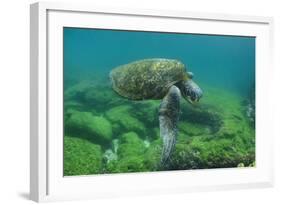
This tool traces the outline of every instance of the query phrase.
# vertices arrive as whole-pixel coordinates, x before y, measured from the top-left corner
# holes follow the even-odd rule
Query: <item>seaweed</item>
[[[64,142],[64,175],[73,175],[134,172],[160,171],[159,166],[162,149],[162,141],[159,134],[158,109],[161,100],[133,101],[127,100],[117,95],[106,86],[102,87],[93,85],[89,81],[85,82],[82,82],[68,86],[65,92],[64,111],[64,129],[65,133]],[[203,85],[204,97],[197,105],[193,106],[181,99],[181,113],[178,125],[178,134],[176,146],[165,169],[170,170],[203,169],[239,167],[255,167],[255,130],[245,112],[246,105],[242,103],[245,99],[240,96],[228,91]]]

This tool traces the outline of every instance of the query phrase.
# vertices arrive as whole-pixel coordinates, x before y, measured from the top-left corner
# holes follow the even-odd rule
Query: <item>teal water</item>
[[[248,93],[248,91],[254,82],[255,76],[255,37],[249,37],[228,36],[214,35],[178,34],[170,33],[140,32],[108,30],[64,28],[64,65],[65,75],[71,77],[79,75],[84,75],[107,74],[109,70],[119,65],[125,64],[133,61],[148,58],[166,58],[177,59],[181,61],[187,66],[188,70],[194,73],[197,81],[238,91],[242,94]]]
[[[189,34],[150,32],[92,29],[70,28],[63,28],[64,99],[64,175],[77,175],[150,171],[159,171],[158,165],[162,144],[159,134],[158,109],[161,100],[132,101],[119,96],[111,89],[108,75],[111,70],[118,66],[138,60],[150,58],[158,58],[177,59],[184,63],[188,71],[194,72],[194,80],[203,90],[204,94],[197,106],[192,106],[182,100],[177,143],[169,164],[165,169],[170,170],[197,169],[255,166],[255,69],[255,37]]]

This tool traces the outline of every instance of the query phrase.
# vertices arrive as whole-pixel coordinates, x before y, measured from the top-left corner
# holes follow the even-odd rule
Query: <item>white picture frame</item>
[[[179,192],[217,190],[273,186],[273,135],[271,127],[272,114],[264,108],[270,106],[269,100],[271,93],[271,80],[273,33],[273,19],[269,17],[248,16],[178,11],[166,11],[114,8],[99,8],[94,5],[40,2],[31,5],[30,16],[30,93],[30,114],[31,118],[30,137],[30,198],[36,202],[46,201],[80,199],[88,199],[102,197],[126,196],[144,194],[172,193]],[[255,36],[257,40],[256,45],[256,168],[237,168],[202,170],[191,170],[167,172],[122,174],[67,177],[63,177],[62,166],[62,101],[62,30],[63,26],[104,28],[134,30],[161,31],[171,31],[207,34],[240,35]]]

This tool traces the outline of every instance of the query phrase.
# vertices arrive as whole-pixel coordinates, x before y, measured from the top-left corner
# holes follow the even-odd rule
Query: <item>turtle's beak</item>
[[[199,101],[203,94],[203,91],[201,89],[193,80],[189,79],[184,84],[184,86],[182,90],[183,97],[189,102],[192,104],[197,104],[195,103],[199,102]]]

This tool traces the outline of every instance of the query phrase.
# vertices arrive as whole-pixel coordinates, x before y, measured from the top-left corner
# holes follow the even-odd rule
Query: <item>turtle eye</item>
[[[193,79],[194,75],[192,72],[187,72],[188,75],[190,79]]]
[[[185,89],[185,93],[184,91],[185,96],[190,96],[191,94],[190,90],[189,89]]]
[[[194,101],[196,100],[196,96],[195,92],[192,92],[191,96],[191,100]]]

